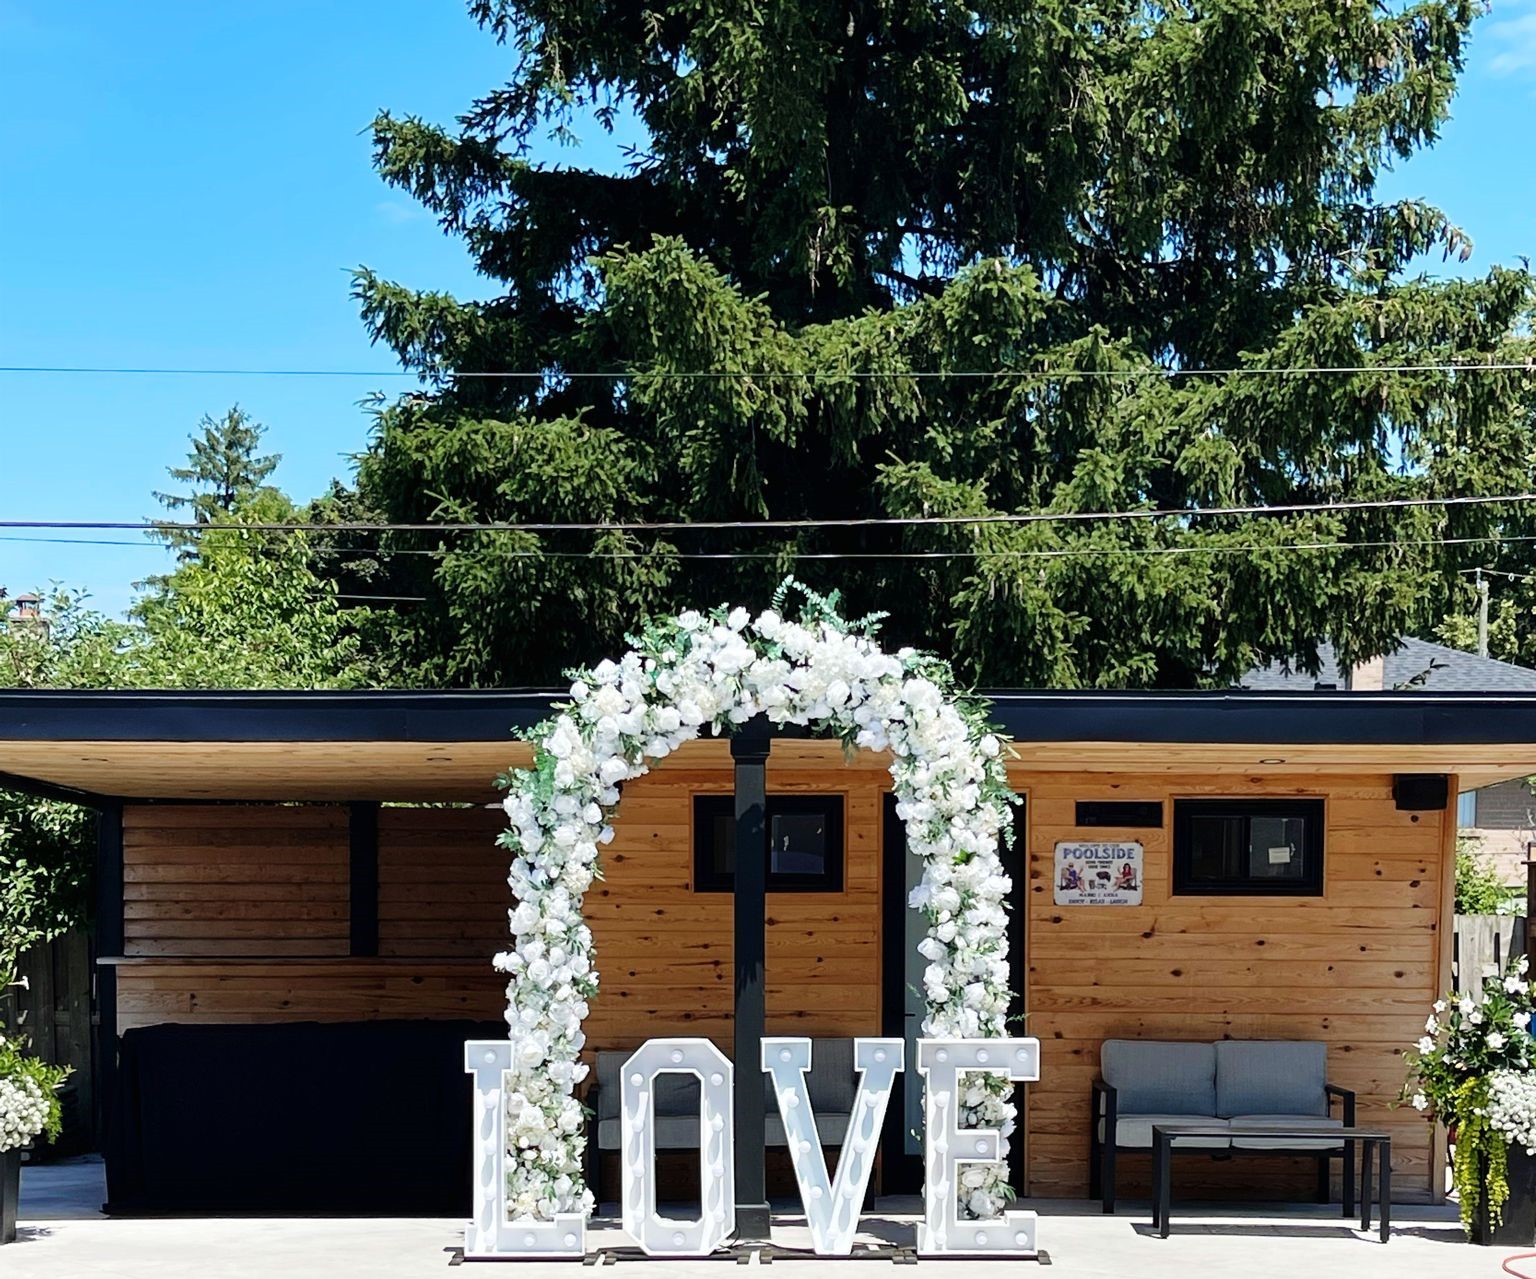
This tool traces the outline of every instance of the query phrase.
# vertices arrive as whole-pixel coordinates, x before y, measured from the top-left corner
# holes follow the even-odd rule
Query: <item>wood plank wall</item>
[[[418,808],[382,807],[378,813],[379,907],[379,954],[386,957],[457,958],[484,963],[507,946],[510,897],[507,878],[510,854],[495,842],[508,823],[501,808]]]
[[[630,1047],[661,1034],[702,1034],[730,1048],[733,990],[731,897],[724,893],[692,893],[691,795],[731,792],[731,772],[717,770],[663,770],[626,788],[612,845],[605,852],[605,878],[588,893],[586,913],[593,931],[603,985],[587,1026],[588,1041],[599,1047]],[[839,1036],[878,1034],[880,1027],[880,825],[884,774],[866,768],[776,769],[771,761],[766,774],[769,793],[842,794],[845,802],[845,881],[842,893],[769,893],[767,900],[767,1028],[769,1033]]]
[[[311,956],[346,956],[349,948],[348,815],[343,806],[154,805],[131,805],[124,808],[125,954],[132,956]]]
[[[1029,799],[1027,921],[1029,1031],[1043,1041],[1043,1080],[1028,1091],[1028,1192],[1044,1196],[1085,1194],[1088,1092],[1104,1037],[1324,1039],[1332,1079],[1361,1093],[1360,1122],[1392,1127],[1397,1185],[1406,1198],[1430,1190],[1431,1128],[1411,1110],[1389,1108],[1402,1080],[1401,1050],[1418,1036],[1427,1006],[1449,974],[1449,943],[1437,931],[1450,878],[1454,813],[1398,813],[1387,774],[1322,778],[1032,773],[1022,764],[1012,778]],[[381,809],[379,957],[348,958],[347,814],[343,807],[152,806],[125,810],[125,868],[129,962],[119,970],[120,1029],[162,1021],[247,1021],[413,1017],[500,1018],[504,985],[487,961],[506,941],[505,853],[492,842],[503,821],[496,809]],[[601,880],[587,898],[604,985],[587,1026],[590,1047],[629,1047],[657,1034],[703,1034],[729,1045],[732,988],[730,896],[692,893],[692,794],[730,791],[728,767],[669,767],[628,786]],[[843,794],[848,865],[842,894],[770,894],[768,934],[769,1032],[840,1036],[880,1032],[881,770],[799,765],[769,768],[769,791]],[[1250,794],[1323,796],[1326,801],[1326,895],[1308,900],[1171,897],[1171,804],[1162,830],[1080,830],[1074,826],[1077,799],[1159,799]],[[1136,837],[1146,846],[1145,904],[1137,909],[1056,909],[1051,900],[1051,860],[1058,839]],[[1312,1172],[1283,1161],[1251,1159],[1180,1174],[1189,1189],[1307,1192]],[[1128,1160],[1126,1193],[1136,1194],[1140,1161]]]
[[[347,959],[347,833],[345,808],[159,805],[127,810],[125,841],[130,955],[166,961],[119,969],[119,1029],[165,1021],[244,1022],[418,1017],[499,1019],[504,1005],[504,980],[488,963],[507,944],[507,853],[494,843],[506,820],[498,809],[385,807],[379,811],[379,957]],[[627,786],[613,843],[604,850],[605,877],[588,893],[587,916],[595,935],[602,988],[586,1027],[591,1048],[631,1047],[658,1034],[706,1035],[730,1047],[732,989],[730,895],[692,892],[692,794],[731,792],[729,767],[662,771]],[[880,1032],[880,824],[884,774],[868,768],[776,769],[769,765],[769,792],[842,794],[846,808],[844,891],[768,895],[768,1028],[771,1033],[871,1034]]]
[[[1192,1040],[1225,1038],[1318,1039],[1327,1042],[1329,1079],[1359,1093],[1358,1123],[1392,1130],[1395,1185],[1405,1196],[1430,1194],[1432,1127],[1412,1110],[1393,1108],[1405,1075],[1401,1052],[1415,1040],[1443,979],[1439,922],[1454,812],[1399,813],[1392,802],[1390,775],[1337,777],[1315,786],[1298,779],[1150,775],[1110,777],[1019,774],[1014,780],[1029,796],[1028,1027],[1042,1042],[1042,1080],[1029,1090],[1029,1191],[1035,1195],[1085,1195],[1088,1098],[1102,1040],[1113,1037]],[[1325,893],[1322,897],[1251,899],[1171,895],[1172,804],[1175,797],[1254,795],[1325,797]],[[1081,838],[1136,839],[1145,845],[1144,902],[1140,908],[1061,908],[1052,903],[1054,843]],[[1249,1195],[1255,1186],[1304,1195],[1312,1183],[1312,1166],[1246,1156],[1240,1164],[1195,1164],[1178,1177],[1190,1193],[1230,1188]],[[1085,831],[1074,826],[1077,799],[1161,800],[1166,804],[1163,829]],[[1124,1161],[1129,1194],[1146,1184],[1146,1160]]]

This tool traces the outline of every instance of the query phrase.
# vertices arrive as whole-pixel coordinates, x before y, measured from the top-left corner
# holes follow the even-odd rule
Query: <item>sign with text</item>
[[[1054,901],[1056,905],[1138,906],[1142,903],[1142,884],[1144,856],[1142,843],[1133,841],[1062,841],[1055,845],[1054,872]]]

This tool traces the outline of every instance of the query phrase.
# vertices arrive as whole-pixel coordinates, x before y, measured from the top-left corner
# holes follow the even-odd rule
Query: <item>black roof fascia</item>
[[[549,691],[505,692],[497,691],[403,692],[389,690],[304,692],[257,690],[231,692],[37,690],[24,692],[0,692],[0,741],[320,742],[339,741],[455,742],[508,740],[516,728],[531,727],[550,715],[552,702],[564,695]]]
[[[1189,691],[1085,691],[983,690],[995,722],[1014,740],[1192,743],[1500,745],[1536,745],[1536,692],[1468,693]],[[406,692],[384,690],[330,691],[149,692],[32,690],[0,692],[0,748],[5,741],[236,742],[394,741],[399,742],[499,741],[544,719],[566,694],[555,690]]]

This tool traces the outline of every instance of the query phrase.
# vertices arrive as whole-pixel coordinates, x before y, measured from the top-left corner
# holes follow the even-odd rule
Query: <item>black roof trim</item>
[[[1536,692],[1471,693],[1385,692],[1134,691],[1130,692],[998,690],[982,693],[992,701],[994,718],[1014,740],[1196,743],[1349,744],[1536,744]],[[505,740],[517,729],[538,723],[565,694],[552,690],[418,691],[131,691],[0,690],[0,741],[245,742],[356,741],[443,742]]]

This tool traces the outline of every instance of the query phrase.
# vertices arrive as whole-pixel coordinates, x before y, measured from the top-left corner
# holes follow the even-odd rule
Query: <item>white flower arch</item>
[[[527,736],[535,746],[533,766],[509,775],[504,846],[514,853],[509,880],[517,906],[510,914],[512,945],[494,963],[511,978],[507,987],[512,1066],[506,1087],[509,1217],[551,1219],[557,1213],[591,1211],[594,1199],[582,1181],[583,1113],[574,1091],[585,1075],[582,1023],[598,988],[592,936],[582,916],[582,897],[596,875],[600,845],[610,842],[621,782],[636,778],[707,728],[718,735],[762,713],[773,723],[810,726],[840,739],[850,749],[890,750],[893,785],[911,849],[924,860],[924,878],[909,902],[928,916],[925,1034],[937,1038],[1003,1037],[1010,998],[1006,899],[1012,884],[1000,866],[999,842],[1012,828],[1002,741],[988,726],[985,706],[960,695],[946,661],[908,648],[887,655],[873,639],[878,617],[849,622],[838,615],[836,595],[824,598],[789,580],[755,621],[745,609],[685,613],[647,624],[623,659],[573,674],[569,703]],[[1012,1132],[1014,1113],[1003,1084],[975,1075],[962,1100],[967,1123]],[[961,1202],[970,1216],[999,1213],[1009,1193],[1000,1167],[979,1165],[966,1173]],[[782,616],[783,599],[794,588],[807,601],[794,621]]]

